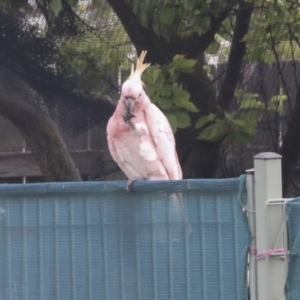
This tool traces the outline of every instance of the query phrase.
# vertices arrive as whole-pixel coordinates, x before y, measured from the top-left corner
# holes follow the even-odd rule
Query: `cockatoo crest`
[[[150,63],[144,63],[144,60],[147,53],[147,51],[142,51],[140,55],[137,59],[136,66],[132,65],[131,73],[128,79],[123,83],[121,91],[121,98],[131,98],[136,99],[140,97],[141,95],[145,93],[143,88],[144,84],[141,79],[141,76],[146,69],[150,66]]]
[[[141,80],[141,76],[146,69],[152,64],[148,63],[144,63],[144,60],[147,53],[147,51],[142,51],[139,58],[137,58],[136,68],[134,70],[134,64],[132,64],[131,74],[130,75],[128,79],[128,80],[135,79],[139,80],[143,85],[143,83]]]

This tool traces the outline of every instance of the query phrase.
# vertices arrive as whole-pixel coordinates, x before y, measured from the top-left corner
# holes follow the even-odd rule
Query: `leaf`
[[[176,14],[176,10],[171,6],[163,6],[159,11],[159,15],[161,24],[167,25],[171,25],[173,22],[175,18]]]
[[[240,109],[261,109],[265,108],[265,105],[260,101],[258,101],[254,99],[245,99],[247,100],[242,100],[240,104]]]
[[[173,91],[173,99],[174,103],[180,107],[182,107],[181,104],[189,101],[190,97],[190,94],[186,91],[184,90],[180,87],[176,87],[176,85],[173,85],[172,89]]]
[[[76,3],[73,3],[78,1],[75,0],[67,0],[67,2],[71,7]]]
[[[161,96],[164,97],[170,97],[172,94],[172,87],[170,85],[166,85],[162,87],[160,93]]]
[[[176,116],[177,122],[177,127],[180,128],[185,128],[191,125],[191,121],[190,117],[187,112],[181,111],[177,111],[179,112],[175,112],[174,115]]]
[[[161,35],[161,36],[166,38],[169,41],[171,35],[173,30],[173,27],[171,26],[166,25],[164,26],[160,26],[160,30],[159,35]]]
[[[248,134],[244,132],[233,131],[228,134],[228,139],[231,143],[242,144],[246,144],[250,142],[252,138],[252,135]]]
[[[283,113],[284,111],[284,107],[282,103],[270,102],[268,105],[268,110],[274,111],[278,113]]]
[[[155,85],[151,83],[147,83],[146,87],[145,88],[146,93],[148,96],[152,101],[152,102],[156,102],[155,99],[156,97],[155,96],[157,89]]]
[[[247,126],[247,122],[243,120],[239,119],[233,119],[231,122],[235,125],[239,127],[243,127]]]
[[[153,76],[152,74],[153,78],[153,83],[155,83],[162,73],[162,70],[158,68],[156,68],[153,72]]]
[[[262,54],[266,51],[266,47],[268,47],[264,44],[260,44],[260,45],[258,44],[254,49],[250,49],[248,52],[248,58],[252,61],[256,61],[261,59]]]
[[[178,62],[177,61],[185,58],[185,56],[183,55],[178,55],[180,54],[174,56],[172,61],[174,62]]]
[[[191,102],[189,101],[190,95],[187,91],[184,90],[180,87],[176,88],[175,89],[173,85],[173,101],[176,106],[186,109],[192,112],[198,112],[198,110],[195,105]]]
[[[242,97],[244,94],[244,90],[242,89],[236,89],[234,94],[236,98],[237,97]]]
[[[197,138],[199,139],[211,141],[213,142],[218,141],[224,137],[227,133],[226,131],[226,127],[224,126],[223,122],[218,122],[220,123],[215,123],[208,126],[203,130]]]
[[[169,98],[163,98],[159,97],[157,100],[158,105],[163,109],[167,109],[173,106],[173,101]]]
[[[199,112],[199,110],[197,108],[192,102],[189,101],[187,102],[182,103],[180,107],[181,107],[191,112]],[[178,105],[175,103],[178,107],[180,105]]]
[[[28,0],[11,0],[7,2],[11,2],[11,6],[16,10],[21,9],[19,8],[24,8],[28,6]],[[1,5],[1,0],[0,3]]]
[[[212,113],[211,112],[208,116],[208,121],[213,121],[216,117],[216,115]]]
[[[208,116],[210,115],[206,115],[201,117],[200,117],[196,123],[195,126],[195,128],[199,129],[201,128],[209,122],[211,121],[209,119],[208,121]]]
[[[211,67],[209,65],[205,65],[204,67],[203,65],[203,69],[208,75],[211,74]]]
[[[59,16],[58,15],[62,8],[62,5],[61,0],[51,0],[50,5],[51,10],[54,12],[55,16]]]
[[[218,52],[220,48],[220,44],[219,42],[215,40],[215,41],[208,46],[205,51],[208,54],[214,55],[218,53],[216,52]]]
[[[287,100],[287,95],[275,95],[277,96],[273,96],[270,101],[273,102],[282,102]]]
[[[245,126],[242,128],[240,128],[240,131],[248,134],[252,136],[254,136],[256,134],[257,128],[257,123],[256,121],[252,121],[247,124],[247,126]]]
[[[168,71],[172,79],[173,78],[175,81],[178,75],[175,74],[175,68],[174,68],[170,66],[168,69]]]
[[[110,59],[116,63],[120,63],[123,59],[124,61],[124,55],[121,51],[114,49],[112,49],[109,54]]]
[[[168,114],[167,112],[166,116],[172,128],[173,133],[175,133],[177,130],[177,119],[174,114]]]
[[[184,59],[180,59],[173,63],[173,66],[175,70],[183,72],[192,72],[194,67],[196,63],[196,60],[192,59],[188,59],[182,58]]]
[[[265,37],[265,32],[262,30],[254,30],[250,31],[245,35],[244,36],[242,39],[242,41],[249,41],[253,42],[256,41],[260,41],[264,39]]]
[[[263,113],[258,111],[252,110],[251,111],[243,112],[240,114],[240,119],[242,119],[246,121],[246,122],[250,121],[254,121],[259,122],[261,119],[263,114],[261,114]]]
[[[274,62],[275,58],[273,53],[271,51],[267,50],[265,51],[261,54],[260,59],[266,63],[266,64],[270,65]]]

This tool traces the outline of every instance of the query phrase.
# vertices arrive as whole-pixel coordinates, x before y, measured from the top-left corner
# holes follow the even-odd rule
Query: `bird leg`
[[[129,179],[127,183],[126,188],[127,192],[131,192],[132,185],[134,181],[137,181],[134,179]]]

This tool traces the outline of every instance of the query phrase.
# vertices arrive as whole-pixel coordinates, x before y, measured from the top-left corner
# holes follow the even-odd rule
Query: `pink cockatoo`
[[[119,101],[114,113],[110,119],[107,126],[107,134],[108,144],[111,155],[128,178],[127,190],[129,191],[134,180],[178,180],[182,179],[182,172],[175,147],[175,139],[170,125],[167,118],[156,105],[152,103],[144,90],[141,78],[142,74],[151,64],[144,64],[144,59],[147,51],[143,51],[137,60],[136,69],[132,65],[131,75],[123,84]]]

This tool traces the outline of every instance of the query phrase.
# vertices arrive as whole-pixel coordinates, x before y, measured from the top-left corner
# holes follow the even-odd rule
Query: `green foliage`
[[[236,113],[225,113],[218,115],[212,114],[201,117],[196,123],[195,128],[202,129],[198,137],[200,139],[214,142],[218,141],[227,136],[230,142],[235,143],[248,143],[253,136],[256,132],[258,118],[251,115],[251,112],[240,113],[240,115],[236,117]],[[261,115],[257,116],[261,118]]]
[[[61,0],[51,0],[50,5],[51,10],[53,11],[56,16],[58,16],[58,15],[62,8],[62,5]]]
[[[243,91],[237,90],[235,95],[239,103],[239,108],[236,112],[230,113],[222,112],[222,111],[217,114],[213,114],[205,115],[199,118],[194,127],[201,130],[198,139],[200,139],[215,142],[227,137],[231,143],[242,144],[246,144],[250,142],[257,130],[257,126],[263,115],[264,110],[271,111],[278,113],[283,113],[283,104],[287,99],[287,95],[277,95],[271,98],[267,104],[259,101],[259,95],[255,94],[248,94],[250,93],[243,94]]]
[[[128,41],[128,37],[121,23],[113,11],[108,4],[102,1],[92,1],[96,4],[91,4],[87,7],[82,7],[79,3],[74,6],[74,10],[80,18],[92,27],[99,27],[101,24],[101,29],[86,31],[86,33],[64,40],[60,49],[62,54],[66,57],[66,60],[70,62],[69,67],[70,71],[76,73],[86,80],[85,91],[81,91],[89,93],[96,91],[99,96],[106,95],[111,87],[107,85],[101,90],[99,90],[99,84],[111,74],[118,74],[120,68],[129,69],[129,62],[127,58],[128,54],[132,52],[132,46]],[[101,9],[103,18],[110,21],[110,26],[103,26],[102,21],[98,17],[98,9]]]
[[[243,40],[247,42],[247,57],[252,61],[262,61],[268,64],[272,63],[277,59],[282,59],[286,60],[293,59],[300,59],[300,53],[299,41],[300,35],[300,7],[295,7],[288,1],[262,1],[259,10],[252,14],[251,24],[251,28]]]
[[[70,63],[70,68],[74,70],[78,74],[88,79],[88,84],[87,89],[91,89],[96,88],[99,83],[105,75],[118,72],[118,68],[126,59],[126,52],[116,50],[113,46],[109,47],[98,38],[98,36],[92,33],[87,33],[87,34],[65,41],[61,50],[63,54],[67,56]]]
[[[29,7],[28,2],[28,0],[0,0],[0,7],[3,6],[6,8],[16,10],[20,10],[18,9],[23,8],[27,9]]]
[[[178,82],[178,77],[182,72],[187,73],[193,72],[196,61],[191,59],[187,59],[182,55],[175,55],[170,65],[156,66],[150,66],[145,73],[143,80],[146,84],[146,92],[152,101],[153,102],[163,109],[171,125],[174,132],[176,132],[177,128],[185,128],[192,125],[189,113],[192,112],[198,112],[198,110],[194,104],[190,100],[190,95]]]
[[[300,59],[300,6],[287,0],[275,1],[256,0],[249,31],[243,40],[247,43],[247,59],[253,62],[261,61],[270,64],[286,59]],[[126,0],[132,7],[134,12],[139,18],[144,27],[153,29],[156,34],[170,41],[184,38],[196,33],[200,35],[208,31],[211,26],[212,14],[229,7],[234,8],[238,7],[238,1],[177,0],[153,1]],[[217,141],[227,136],[230,141],[240,143],[248,143],[255,133],[257,125],[261,118],[264,111],[282,113],[286,96],[280,95],[273,97],[268,103],[262,102],[258,95],[243,93],[239,97],[237,90],[238,109],[232,113],[222,112],[203,116],[193,125],[200,130],[199,138],[204,140]],[[189,100],[189,94],[177,82],[177,78],[175,70],[171,65],[167,67],[152,67],[152,78],[147,81],[147,92],[151,97],[167,114],[173,128],[179,127],[177,117],[173,111],[185,111],[189,113],[193,112],[195,107]],[[216,62],[225,62],[228,58],[236,18],[235,14],[231,14],[223,23],[214,40],[205,50],[206,57]],[[204,66],[205,70],[210,79],[210,71],[208,66]],[[190,122],[185,122],[184,126],[190,126]],[[187,71],[182,68],[182,72]]]
[[[221,111],[215,114],[211,113],[200,117],[193,126],[200,131],[198,138],[199,139],[215,142],[227,137],[230,142],[240,144],[249,143],[256,133],[257,126],[263,115],[264,110],[271,111],[278,113],[283,113],[283,104],[287,97],[286,95],[277,95],[271,98],[267,104],[260,101],[260,98],[258,94],[245,93],[241,90],[236,90],[235,95],[239,104],[238,110],[230,113]],[[175,133],[178,128],[185,128],[193,125],[191,122],[190,113],[199,111],[190,100],[190,95],[182,86],[177,83],[180,72],[192,72],[196,62],[195,60],[187,59],[181,55],[176,55],[170,65],[160,66],[151,66],[147,71],[143,79],[146,84],[146,91],[152,101],[163,109]]]
[[[171,124],[174,132],[179,128],[184,128],[192,126],[199,130],[199,139],[211,141],[218,141],[226,137],[233,143],[248,143],[256,132],[257,124],[261,119],[264,111],[282,114],[287,95],[276,95],[267,102],[262,102],[259,95],[246,93],[237,89],[236,94],[238,109],[233,112],[220,111],[213,114],[203,115],[192,125],[191,114],[199,111],[190,100],[190,94],[178,81],[180,73],[193,73],[196,61],[192,59],[187,59],[182,55],[175,55],[170,65],[156,66],[151,66],[142,79],[146,84],[146,91],[153,102],[163,109]],[[104,0],[93,0],[86,5],[75,0],[66,0],[78,17],[95,30],[91,30],[71,38],[65,38],[59,41],[61,52],[69,63],[68,67],[74,74],[79,75],[87,81],[86,91],[99,91],[99,82],[109,74],[119,72],[120,66],[124,69],[130,69],[127,57],[133,50],[126,32],[117,16]],[[247,43],[247,59],[254,62],[261,61],[270,64],[277,60],[300,59],[300,7],[291,3],[298,3],[285,0],[276,1],[256,0],[249,31],[243,40]],[[153,30],[155,34],[169,41],[178,41],[196,34],[201,35],[210,30],[214,18],[219,18],[218,13],[228,8],[237,8],[239,0],[165,0],[161,1],[143,0],[125,0],[130,6],[144,27]],[[217,58],[218,63],[227,61],[235,22],[235,13],[231,13],[223,22],[213,41],[205,50],[206,57]],[[27,8],[28,0],[0,0],[0,5],[13,9]],[[41,0],[47,2],[47,8],[54,16],[58,16],[63,7],[61,0]],[[204,68],[210,80],[210,68],[207,64]],[[102,20],[109,20],[109,25],[103,25]],[[107,94],[106,88],[101,90],[99,94]],[[101,9],[101,21],[97,14]]]
[[[147,1],[133,0],[126,0],[132,7],[134,12],[140,19],[141,24],[145,27],[148,28],[152,27],[156,34],[169,40],[175,39],[179,37],[185,37],[190,35],[193,33],[204,34],[211,26],[211,12],[217,12],[228,6],[232,7],[238,3],[238,1],[218,0],[220,1],[192,0],[177,0],[157,1],[145,0]]]

